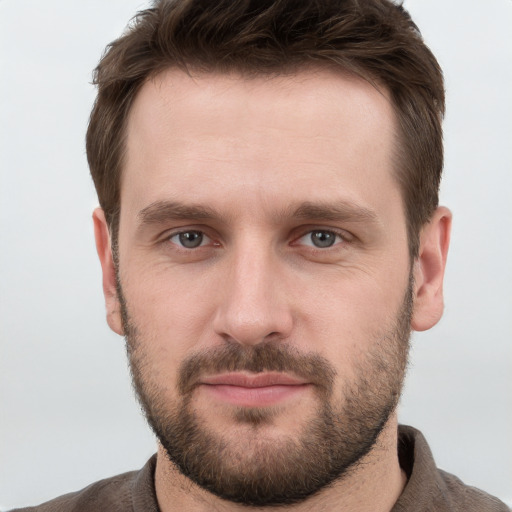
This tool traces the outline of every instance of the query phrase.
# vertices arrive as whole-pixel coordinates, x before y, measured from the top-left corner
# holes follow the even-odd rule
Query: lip
[[[233,373],[221,374],[202,378],[199,384],[201,388],[212,398],[241,407],[266,407],[279,404],[291,399],[309,388],[312,384],[288,374],[270,372],[259,374]]]
[[[254,374],[237,372],[221,374],[206,377],[201,379],[201,384],[212,385],[228,385],[249,388],[255,388],[280,385],[289,386],[306,384],[306,381],[287,374],[275,372],[270,372]]]

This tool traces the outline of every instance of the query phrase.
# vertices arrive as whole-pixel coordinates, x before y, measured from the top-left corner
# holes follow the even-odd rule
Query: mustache
[[[221,373],[243,371],[255,373],[269,372],[290,373],[315,385],[323,392],[330,394],[336,374],[334,367],[322,356],[312,353],[303,353],[282,343],[268,342],[252,346],[243,346],[232,342],[219,347],[212,348],[192,355],[181,363],[178,373],[178,390],[182,396],[190,394],[199,383],[202,376],[213,375]]]

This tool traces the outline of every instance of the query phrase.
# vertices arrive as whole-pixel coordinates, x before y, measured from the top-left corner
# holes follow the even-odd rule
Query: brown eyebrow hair
[[[219,217],[219,214],[213,209],[204,206],[191,204],[189,205],[176,201],[156,201],[141,210],[137,216],[141,225],[159,224],[171,219],[176,220],[182,219],[199,220],[207,220]]]
[[[292,217],[302,219],[311,219],[332,221],[368,222],[372,223],[377,221],[377,214],[371,209],[348,202],[341,202],[326,203],[322,202],[318,203],[308,202],[304,202],[293,212]]]
[[[344,221],[373,223],[377,221],[377,215],[373,210],[350,202],[340,201],[338,202],[304,202],[294,207],[280,211],[277,217],[281,219],[288,218],[305,219],[331,221]],[[170,220],[193,220],[202,221],[226,218],[215,209],[203,205],[187,204],[177,201],[167,201],[163,200],[152,203],[140,211],[137,216],[140,222],[140,227],[164,223]]]

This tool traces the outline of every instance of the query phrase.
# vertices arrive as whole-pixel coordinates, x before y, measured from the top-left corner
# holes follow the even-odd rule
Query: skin
[[[129,116],[121,193],[121,211],[119,235],[119,275],[132,318],[144,336],[147,361],[153,378],[170,402],[177,399],[177,372],[180,363],[191,354],[230,342],[251,346],[270,339],[285,343],[300,352],[320,354],[336,369],[336,389],[356,380],[356,369],[377,336],[395,320],[408,285],[410,271],[404,210],[398,185],[393,176],[393,148],[396,143],[395,115],[388,95],[360,79],[325,70],[309,69],[292,76],[246,79],[240,76],[208,74],[189,76],[178,70],[168,70],[145,84],[138,95]],[[393,413],[372,450],[357,469],[303,503],[290,506],[289,510],[391,511],[405,484],[396,453],[397,417]],[[421,232],[419,257],[411,264],[414,278],[412,329],[427,330],[440,320],[443,308],[442,286],[452,217],[447,209],[439,208]],[[254,430],[233,424],[232,405],[202,386],[194,393],[195,408],[211,430],[227,435],[242,445],[257,434],[278,444],[280,436],[297,434],[316,409],[317,396],[307,387],[280,400],[272,422]],[[243,506],[222,500],[201,489],[177,471],[159,447],[155,482],[160,510],[212,511],[248,510]],[[108,324],[117,334],[123,334],[109,231],[101,208],[94,212],[96,243],[102,267]],[[158,203],[176,203],[210,210],[211,217],[149,215]],[[193,250],[180,247],[178,232],[199,231],[206,235],[201,246]],[[326,230],[338,235],[333,246],[321,249],[312,244],[310,235],[313,230]],[[296,209],[307,204],[321,205],[322,213],[308,209],[298,217]],[[343,210],[329,219],[325,211]]]

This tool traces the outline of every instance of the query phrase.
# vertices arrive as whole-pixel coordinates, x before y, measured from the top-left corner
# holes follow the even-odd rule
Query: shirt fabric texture
[[[437,468],[426,440],[420,432],[412,427],[399,426],[398,450],[400,463],[408,478],[407,484],[391,512],[510,512],[509,508],[501,501],[476,488],[467,486],[456,477]],[[94,483],[80,491],[67,494],[38,506],[12,510],[11,512],[160,512],[157,502],[154,481],[156,462],[155,454],[141,470],[126,473]]]

